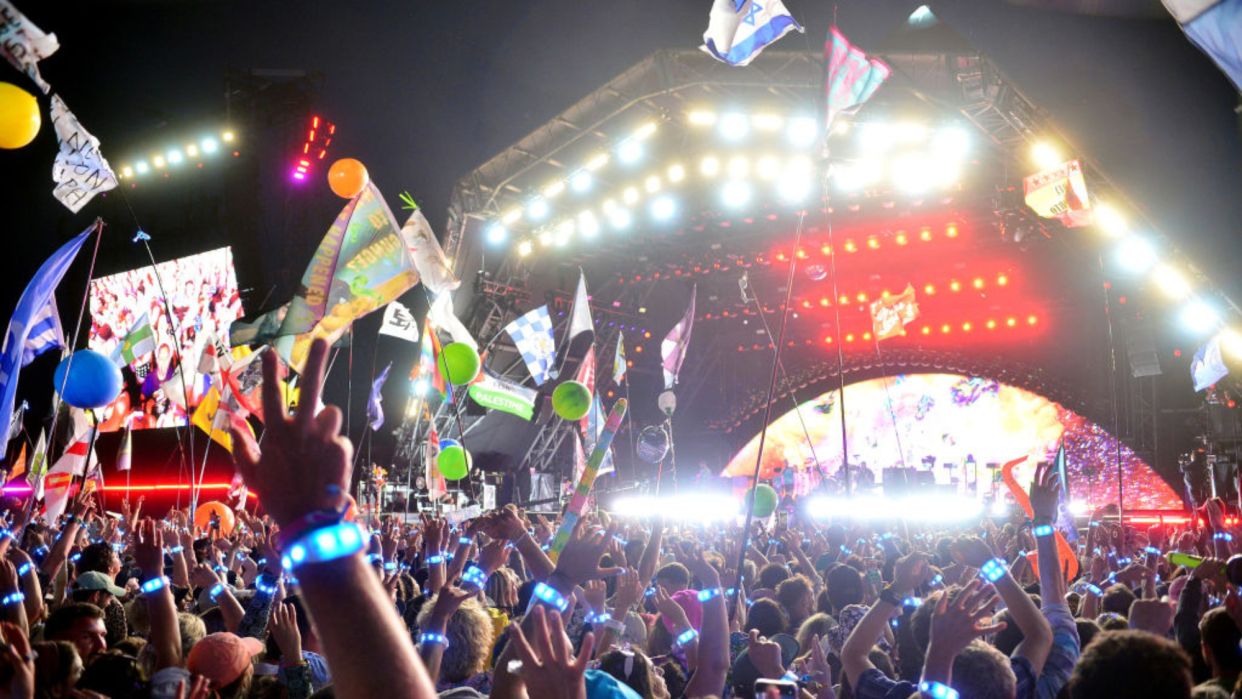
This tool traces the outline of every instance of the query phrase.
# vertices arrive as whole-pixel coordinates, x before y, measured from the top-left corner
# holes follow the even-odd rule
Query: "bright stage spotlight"
[[[231,142],[234,140],[234,136],[233,132],[229,131],[225,131],[222,135],[222,139],[226,142]]]
[[[204,153],[213,153],[217,151],[218,145],[215,139],[211,138],[206,138],[201,141],[201,148]]]
[[[752,123],[756,129],[766,131],[775,131],[780,129],[783,123],[783,119],[779,115],[771,114],[757,114],[752,117]]]
[[[667,172],[668,178],[670,182],[675,183],[679,182],[685,178],[685,171],[682,165],[678,164],[670,166]]]
[[[548,199],[554,198],[563,192],[565,188],[565,182],[559,180],[548,185],[543,191],[543,196]]]
[[[1190,291],[1190,286],[1183,276],[1173,268],[1162,264],[1157,267],[1154,273],[1155,280],[1165,294],[1178,299],[1185,297]]]
[[[632,222],[632,216],[627,209],[619,208],[612,211],[609,215],[609,223],[616,229],[620,229],[627,228]]]
[[[182,152],[179,150],[175,149],[168,152],[167,157],[168,164],[176,165],[182,163],[184,159]]]
[[[420,396],[425,394],[428,387],[428,380],[423,377],[412,382],[412,392],[416,395]]]
[[[634,133],[633,138],[640,141],[646,139],[656,131],[657,125],[653,122],[648,122],[644,124]]]
[[[609,156],[605,153],[601,153],[592,158],[584,167],[589,171],[595,171],[601,168],[609,162]]]
[[[531,254],[533,250],[533,243],[529,240],[524,240],[519,244],[518,249],[519,256],[525,257]]]
[[[887,124],[871,123],[862,127],[859,137],[860,145],[863,150],[870,153],[880,153],[886,151],[894,144],[896,137],[894,129]]]
[[[775,157],[769,156],[765,156],[758,161],[757,168],[757,174],[762,179],[769,180],[774,178],[779,174],[780,166],[779,162]]]
[[[924,125],[915,123],[904,123],[897,126],[896,131],[896,136],[898,140],[904,143],[917,143],[922,141],[926,138],[927,130]]]
[[[750,121],[746,114],[736,113],[728,113],[721,116],[719,123],[719,132],[721,137],[727,140],[740,140],[744,138],[748,135],[750,127]]]
[[[905,155],[896,159],[893,166],[893,178],[894,184],[899,190],[909,193],[916,193],[925,191],[933,186],[938,180],[938,174],[934,164],[930,159],[922,155]]]
[[[811,184],[809,173],[790,171],[786,171],[777,182],[777,193],[780,200],[789,203],[801,203],[810,194]]]
[[[1032,147],[1032,157],[1038,166],[1042,169],[1050,169],[1055,167],[1063,161],[1059,153],[1049,145],[1045,143],[1038,143]]]
[[[575,229],[575,222],[571,219],[567,219],[558,226],[553,238],[553,242],[558,246],[562,246],[566,245],[573,234]]]
[[[1128,227],[1125,221],[1115,209],[1108,205],[1100,205],[1095,208],[1095,220],[1097,227],[1110,236],[1118,236],[1123,235],[1128,232]]]
[[[645,182],[645,188],[648,193],[654,193],[659,191],[661,187],[661,182],[659,176],[652,175],[647,178]]]
[[[1235,357],[1242,356],[1242,335],[1233,330],[1225,330],[1219,335],[1222,346],[1225,350]]]
[[[1148,242],[1140,238],[1132,238],[1122,243],[1118,253],[1118,262],[1129,271],[1141,273],[1149,269],[1156,259],[1156,254]]]
[[[580,193],[588,191],[592,185],[592,175],[587,171],[583,170],[578,172],[573,175],[570,181],[570,185],[573,190]]]
[[[812,118],[796,118],[790,120],[788,124],[786,134],[788,142],[792,145],[798,147],[804,147],[813,145],[818,136],[818,127],[817,120]]]
[[[711,125],[716,123],[717,117],[715,113],[710,111],[703,111],[702,110],[689,112],[688,118],[690,123],[696,125]]]
[[[736,178],[745,177],[749,170],[749,161],[744,157],[738,156],[730,159],[727,170],[730,176]]]
[[[640,518],[649,517],[656,513],[662,513],[667,518],[684,521],[705,522],[730,520],[741,514],[741,501],[726,495],[691,493],[683,495],[656,497],[636,497],[620,498],[614,502],[611,509],[614,514]]]
[[[593,213],[586,211],[579,215],[578,229],[583,237],[592,238],[599,232],[599,224]]]
[[[502,223],[507,225],[515,222],[521,218],[522,213],[521,208],[516,208],[511,209],[502,216]]]
[[[1195,300],[1185,307],[1181,314],[1182,323],[1188,330],[1201,335],[1207,334],[1214,330],[1219,320],[1219,315],[1215,309],[1203,301]]]
[[[630,139],[624,142],[618,149],[618,157],[624,163],[633,163],[639,160],[643,154],[643,150],[642,145],[639,141]]]
[[[1074,500],[1069,503],[1067,508],[1072,515],[1085,515],[1090,513],[1091,507],[1088,502],[1081,500]]]
[[[148,173],[149,168],[146,162],[142,161],[138,161],[135,165],[135,169],[136,173],[140,175]]]
[[[857,496],[852,498],[838,497],[821,497],[812,499],[808,504],[808,511],[812,516],[820,519],[837,518],[868,520],[882,520],[903,519],[921,522],[948,522],[977,520],[983,513],[983,504],[972,498],[955,495],[914,495],[887,497]]]
[[[629,187],[623,191],[622,197],[624,202],[628,204],[633,204],[638,201],[639,195],[637,188],[633,187]]]
[[[715,156],[708,156],[701,161],[700,168],[701,174],[707,177],[714,177],[720,172],[720,162]]]
[[[503,225],[495,224],[487,229],[486,237],[488,242],[494,245],[502,244],[508,238],[508,231]]]
[[[666,195],[657,198],[652,204],[651,210],[653,217],[659,220],[667,220],[673,217],[676,212],[676,205],[672,197]]]
[[[152,161],[155,168],[163,168],[166,162],[163,156],[155,156]]]
[[[129,178],[133,176],[133,169],[129,166],[124,166],[122,169],[122,177]]]
[[[992,517],[1007,517],[1010,510],[1009,504],[1002,500],[996,500],[990,509],[990,513]]]
[[[744,181],[738,180],[731,180],[725,184],[722,190],[722,198],[725,205],[732,207],[740,207],[745,205],[750,201],[752,193],[750,185]]]
[[[960,160],[965,159],[969,153],[971,141],[969,135],[964,129],[956,127],[951,127],[938,130],[933,138],[932,149],[936,156],[943,159]]]
[[[547,216],[549,212],[549,206],[545,199],[538,198],[531,201],[527,208],[527,212],[531,219],[538,220]]]

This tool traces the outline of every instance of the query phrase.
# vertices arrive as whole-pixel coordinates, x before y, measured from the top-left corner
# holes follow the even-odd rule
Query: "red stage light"
[[[784,253],[778,253],[776,257],[778,261],[785,261],[786,257]]]
[[[827,336],[824,340],[826,344],[830,344],[833,342],[833,338],[831,336]]]
[[[950,325],[946,324],[942,326],[942,333],[946,334],[950,332]]]
[[[1037,320],[1036,316],[1033,315],[1028,317],[1028,324],[1033,325],[1037,324]]]
[[[895,242],[899,245],[903,245],[907,244],[907,237],[903,234],[898,234],[895,238]]]
[[[950,289],[955,292],[960,291],[960,283],[955,280],[950,282]]]
[[[637,345],[635,349],[636,353],[642,353],[643,351],[643,346],[641,345]]]
[[[973,283],[973,284],[976,289],[982,289],[984,284],[983,280],[980,278],[976,278]]]
[[[1010,327],[1015,327],[1017,321],[1013,318],[1009,318],[1007,321],[1007,325]]]
[[[1232,400],[1230,400],[1226,403],[1227,407],[1231,409],[1236,407],[1236,402]]]
[[[863,303],[867,301],[867,297],[865,293],[859,293],[856,298],[857,298],[858,302]]]
[[[930,333],[930,327],[926,326],[925,325],[922,329],[922,333],[925,335],[929,335]]]
[[[868,241],[868,246],[872,249],[878,249],[880,245],[878,238],[870,238]]]
[[[995,321],[993,320],[988,320],[987,323],[987,328],[990,329],[994,329],[996,325]]]
[[[930,230],[924,229],[920,235],[921,240],[925,241],[930,241],[932,236]]]
[[[1005,286],[1008,280],[1005,275],[1000,275],[997,279],[997,283],[1001,286]]]
[[[643,336],[646,339],[650,339],[651,335],[649,331],[644,331]]]
[[[739,345],[738,350],[739,353],[744,351],[744,346]]]
[[[631,360],[627,360],[627,367],[633,368],[633,361]]]
[[[828,299],[826,298],[821,298],[819,304],[820,302],[820,306],[824,307],[828,307],[830,303]]]
[[[925,293],[931,295],[935,294],[935,289],[934,285],[929,284],[924,287]]]
[[[1127,301],[1126,296],[1122,296],[1118,299],[1120,304],[1124,305]]]
[[[950,224],[946,229],[946,236],[950,238],[954,238],[957,236],[958,232],[956,225]]]
[[[867,332],[868,333],[864,333],[863,338],[865,340],[870,340],[872,336],[871,337],[871,333]]]
[[[826,255],[830,255],[831,253],[831,248],[830,246],[825,244],[821,248],[821,253]]]
[[[808,256],[804,249],[799,249],[797,252],[797,257],[800,259],[807,259]]]
[[[842,295],[839,300],[841,304],[848,304],[849,300],[847,296]]]
[[[971,328],[971,324],[968,322],[962,325],[963,332],[964,331],[970,332]]]
[[[858,249],[855,244],[852,240],[848,240],[845,245],[846,252],[854,252]]]
[[[853,342],[854,338],[853,334],[847,334],[846,338],[847,342]]]

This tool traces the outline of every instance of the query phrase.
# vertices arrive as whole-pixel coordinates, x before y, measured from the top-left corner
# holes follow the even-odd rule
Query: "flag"
[[[680,369],[685,358],[686,350],[690,340],[694,321],[697,286],[692,291],[690,302],[683,319],[666,335],[661,344],[663,370],[666,389],[672,389],[677,382]]]
[[[624,345],[623,333],[618,332],[616,350],[614,358],[613,377],[613,382],[619,384],[626,374],[627,366]]]
[[[382,406],[382,388],[387,378],[388,373],[391,368],[391,361],[373,382],[372,387],[367,406],[367,415],[368,423],[372,430],[376,431],[381,428],[384,422],[384,414]]]
[[[83,492],[90,494],[97,490],[102,491],[104,486],[102,471],[97,464],[96,467],[90,471],[84,476],[83,485]]]
[[[27,483],[33,486],[41,482],[40,478],[42,477],[46,468],[46,452],[47,448],[45,431],[41,430],[39,438],[36,443],[29,470],[26,479]]]
[[[595,392],[595,383],[596,365],[594,348],[592,347],[588,350],[575,378],[575,381],[583,384],[593,396]],[[588,415],[583,417],[579,422],[580,428],[584,433],[587,432],[590,415],[588,410]]]
[[[1210,387],[1228,375],[1229,371],[1222,358],[1219,337],[1214,337],[1203,346],[1199,348],[1192,359],[1191,370],[1195,391],[1201,391]]]
[[[60,48],[55,35],[45,33],[31,22],[7,0],[0,0],[0,53],[13,67],[26,74],[46,95],[50,90],[50,85],[42,79],[38,66],[39,61],[53,54]]]
[[[26,472],[27,450],[27,444],[23,442],[21,449],[8,474],[8,481],[14,481]]]
[[[449,262],[428,222],[420,209],[415,209],[400,230],[401,237],[404,242],[413,265],[426,288],[436,295],[457,289],[461,283],[452,270]]]
[[[23,292],[11,316],[0,353],[0,415],[11,415],[15,404],[18,375],[30,330],[40,311],[46,307],[56,288],[81,247],[94,228],[95,224],[65,244],[43,263]],[[7,442],[0,445],[0,457],[6,456]]]
[[[29,406],[28,402],[24,401],[13,412],[10,419],[10,424],[8,428],[6,440],[12,440],[17,438],[24,429],[24,420],[25,414]]]
[[[1242,92],[1242,43],[1237,30],[1242,24],[1242,3],[1237,0],[1162,0],[1165,6],[1178,22],[1190,41],[1211,58],[1238,90]]]
[[[86,474],[87,469],[97,466],[97,458],[95,453],[91,451],[88,464],[88,452],[94,427],[90,426],[76,435],[69,447],[49,470],[43,481],[45,506],[48,520],[51,521],[63,513],[69,494],[69,488],[74,476]]]
[[[229,371],[233,363],[230,348],[218,337],[214,331],[203,333],[204,341],[197,367],[197,372],[210,378],[211,385],[222,391],[224,387],[224,372]]]
[[[224,373],[224,379],[231,394],[246,411],[258,418],[261,423],[266,421],[261,398],[261,390],[264,382],[261,357],[266,352],[273,351],[270,347],[264,346],[234,361]],[[286,379],[279,379],[279,386],[286,406],[292,407],[296,391],[290,388]],[[278,375],[284,375],[285,370],[277,353]]]
[[[431,387],[441,394],[446,400],[452,401],[452,384],[445,380],[445,378],[440,372],[440,366],[439,359],[442,352],[442,346],[438,337],[433,327],[429,324],[427,327],[430,341],[432,361],[431,382]]]
[[[438,456],[440,452],[440,443],[434,424],[424,404],[424,417],[428,420],[429,426],[427,439],[425,443],[425,475],[429,496],[432,501],[436,501],[448,495],[446,483],[438,468]]]
[[[825,45],[824,60],[826,70],[825,93],[825,139],[832,130],[836,117],[855,113],[868,101],[891,74],[891,68],[880,59],[868,59],[866,53],[853,46],[834,24],[830,29],[829,35]]]
[[[715,0],[709,15],[709,26],[704,35],[704,45],[700,48],[723,62],[736,66],[744,66],[750,63],[765,47],[781,38],[791,30],[804,31],[779,0]]]
[[[148,313],[144,312],[133,324],[122,341],[113,349],[111,356],[112,362],[119,367],[135,363],[155,350],[155,334],[148,318]]]
[[[54,294],[49,299],[47,305],[35,315],[29,328],[23,354],[22,365],[24,367],[31,363],[35,358],[50,350],[65,347],[65,342]]]
[[[409,309],[398,301],[392,301],[386,307],[379,333],[412,342],[418,342],[420,334],[417,323]]]
[[[598,442],[603,431],[607,415],[603,409],[602,402],[597,393],[593,397],[592,406],[587,416],[588,423],[585,431],[586,435],[586,443],[585,448],[589,451],[593,451],[595,446]],[[616,471],[612,452],[610,447],[605,453],[604,459],[600,467],[597,475],[604,475]]]
[[[251,322],[234,321],[229,328],[229,344],[233,347],[256,344],[266,344],[271,342],[279,336],[281,327],[290,307],[290,302],[257,317]]]
[[[478,379],[469,386],[468,395],[477,403],[486,408],[512,414],[527,420],[532,420],[537,392],[531,389],[490,374],[485,368],[480,374]]]
[[[594,336],[594,325],[590,311],[589,297],[585,280],[585,275],[581,270],[573,301],[567,330],[563,339],[564,350],[559,354],[559,361],[557,372],[553,377],[559,377],[559,373],[571,357],[585,356],[586,348],[593,346]]]
[[[84,129],[73,114],[69,110],[57,94],[52,98],[51,115],[59,146],[59,150],[54,161],[52,176],[56,185],[52,195],[75,214],[98,193],[112,190],[118,186],[117,177],[100,151],[100,141]]]
[[[211,439],[218,443],[231,453],[232,443],[229,428],[231,424],[250,429],[245,419],[247,411],[226,387],[222,395],[213,385],[203,397],[191,418],[191,423],[208,433]]]
[[[434,380],[437,370],[435,364],[435,354],[433,346],[433,332],[429,318],[425,318],[423,328],[419,359],[410,375],[410,379],[415,382],[415,392],[420,395],[424,394],[427,388]]]
[[[129,471],[132,466],[132,420],[127,425],[120,449],[119,449],[116,461],[116,470],[120,472]]]
[[[546,305],[531,311],[509,323],[505,330],[513,340],[517,350],[522,357],[536,385],[540,386],[551,377],[552,368],[556,361],[556,350],[552,323]]]
[[[1078,537],[1077,530],[1073,516],[1069,509],[1069,490],[1067,462],[1064,444],[1064,436],[1062,436],[1054,462],[1053,467],[1059,478],[1061,495],[1058,501],[1058,509],[1056,519],[1056,525],[1067,542],[1075,542]]]
[[[877,299],[870,306],[873,328],[873,332],[877,342],[892,337],[902,335],[905,325],[915,320],[919,314],[915,290],[909,283],[905,289],[900,295]]]
[[[1039,217],[1059,219],[1066,227],[1080,227],[1094,224],[1094,218],[1079,160],[1072,160],[1045,171],[1024,178],[1024,201]]]
[[[581,480],[586,467],[586,460],[581,437],[576,431],[573,436],[574,440],[574,451],[573,474],[572,482],[568,484],[571,488],[576,489]]]
[[[447,331],[454,342],[468,345],[477,351],[478,343],[461,321],[455,316],[451,292],[447,291],[439,294],[429,307],[428,315],[434,325]]]

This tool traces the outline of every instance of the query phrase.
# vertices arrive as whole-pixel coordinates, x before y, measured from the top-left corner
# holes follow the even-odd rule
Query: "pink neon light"
[[[302,173],[298,172],[299,173],[294,173],[293,177],[296,179],[300,180],[304,180],[306,176]]]

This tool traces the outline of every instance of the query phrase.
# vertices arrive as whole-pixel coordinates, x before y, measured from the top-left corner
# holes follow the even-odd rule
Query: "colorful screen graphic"
[[[999,476],[1000,464],[1025,456],[1029,459],[1014,470],[1018,483],[1029,484],[1037,461],[1051,461],[1064,437],[1072,499],[1100,506],[1117,502],[1117,460],[1114,440],[1106,430],[1063,406],[1034,393],[985,379],[949,374],[909,374],[866,381],[846,386],[845,408],[852,481],[879,494],[883,469],[904,467],[933,474],[934,482],[982,498],[1007,491]],[[799,406],[815,455],[796,412],[790,411],[771,423],[761,471],[763,478],[777,478],[800,489],[819,479],[814,473],[817,456],[823,478],[839,478],[842,460],[839,391],[831,391]],[[1126,509],[1181,509],[1182,501],[1166,483],[1126,446],[1120,447]],[[732,459],[722,476],[753,475],[759,440],[757,435]]]
[[[213,334],[224,340],[233,321],[243,314],[231,251],[228,247],[158,264],[159,280],[151,266],[92,280],[90,292],[91,327],[88,347],[110,356],[121,367],[126,386],[117,401],[103,411],[101,428],[106,432],[122,428],[131,419],[134,429],[168,427],[186,424],[186,403],[191,413],[207,389],[208,379],[196,371],[205,343]],[[169,306],[174,322],[170,323],[159,281],[169,297]],[[185,364],[185,387],[175,373],[179,363]]]

